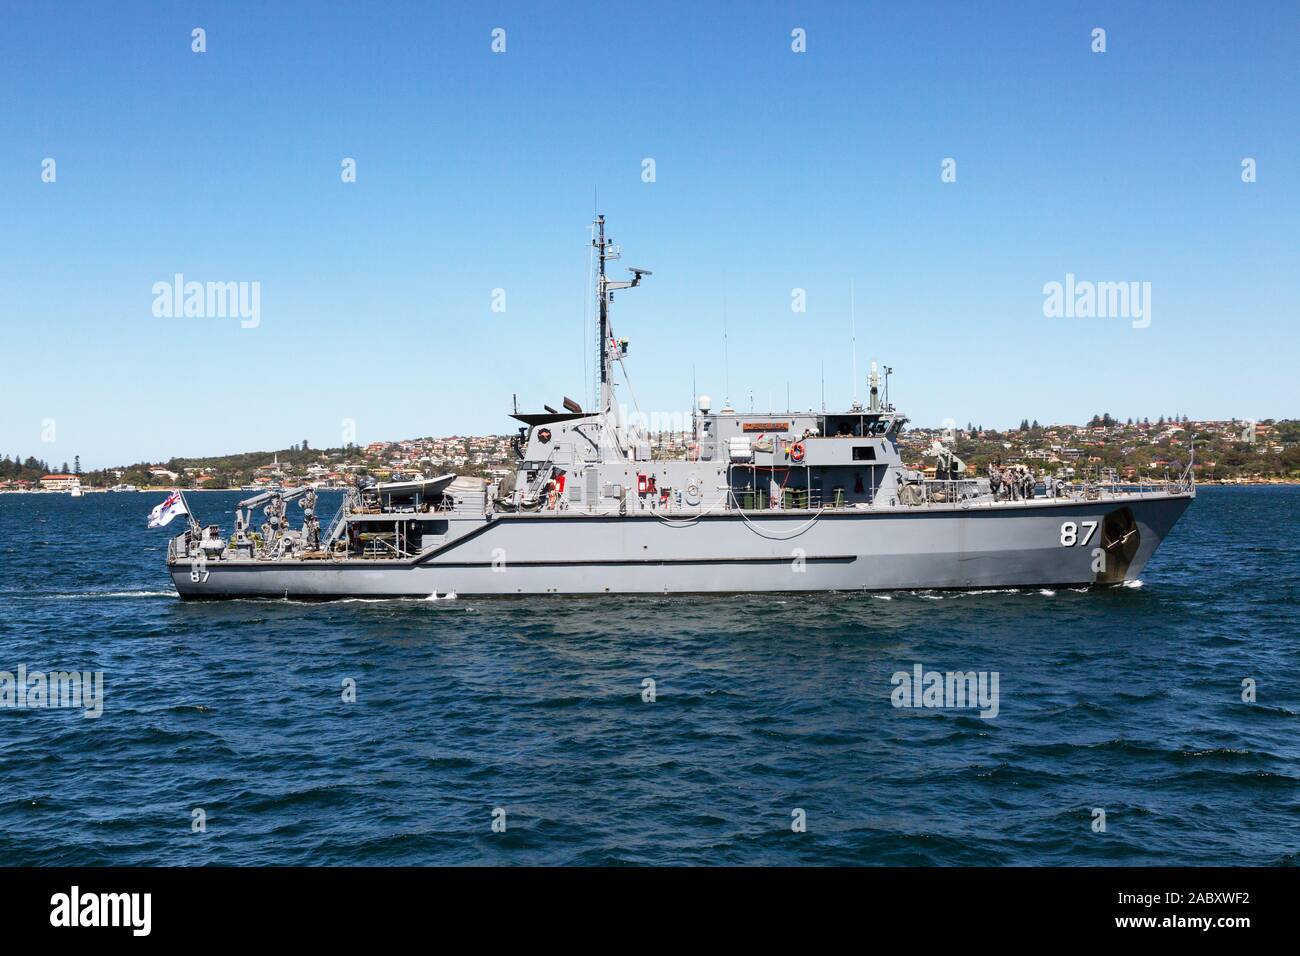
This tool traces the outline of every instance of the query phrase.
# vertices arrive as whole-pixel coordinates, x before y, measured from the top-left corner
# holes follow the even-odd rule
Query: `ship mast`
[[[614,291],[636,287],[644,276],[652,274],[648,269],[630,268],[632,279],[623,281],[612,281],[607,278],[606,262],[621,258],[621,249],[605,237],[605,216],[597,215],[595,222],[597,233],[591,244],[597,249],[599,266],[597,285],[598,311],[597,334],[597,360],[600,378],[600,406],[603,414],[608,415],[614,410],[613,363],[621,357],[626,348],[614,339],[609,319],[609,310]]]
[[[593,245],[597,247],[599,268],[597,284],[598,313],[597,334],[597,363],[599,370],[600,392],[600,409],[606,414],[612,409],[613,397],[611,341],[609,330],[608,313],[609,298],[606,288],[606,260],[617,253],[609,250],[605,235],[605,216],[596,215],[597,237],[593,239]]]

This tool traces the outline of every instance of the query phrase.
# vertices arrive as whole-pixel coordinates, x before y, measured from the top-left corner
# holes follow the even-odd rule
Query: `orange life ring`
[[[798,442],[791,446],[789,453],[791,460],[795,462],[800,462],[804,459],[805,453],[803,442]]]

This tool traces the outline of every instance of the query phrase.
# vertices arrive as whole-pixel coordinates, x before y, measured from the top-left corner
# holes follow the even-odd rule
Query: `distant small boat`
[[[139,487],[129,484],[118,484],[108,488],[108,492],[139,492]]]
[[[78,483],[70,488],[70,492],[71,497],[78,498],[84,496],[84,490]]]

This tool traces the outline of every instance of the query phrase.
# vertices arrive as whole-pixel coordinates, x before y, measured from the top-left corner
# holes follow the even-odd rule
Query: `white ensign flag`
[[[181,492],[177,491],[170,494],[165,500],[151,511],[148,521],[148,527],[151,529],[166,526],[176,515],[189,514]]]

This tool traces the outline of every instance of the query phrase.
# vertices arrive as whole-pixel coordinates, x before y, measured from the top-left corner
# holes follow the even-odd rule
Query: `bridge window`
[[[852,460],[857,461],[876,461],[875,448],[870,446],[854,446],[852,450]]]

